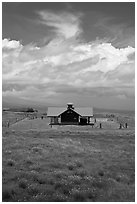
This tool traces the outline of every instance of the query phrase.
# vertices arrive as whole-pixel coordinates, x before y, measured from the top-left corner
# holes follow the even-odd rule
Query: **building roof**
[[[66,107],[48,107],[47,116],[58,116],[59,115],[66,110]]]
[[[89,107],[79,107],[81,108],[77,108],[71,109],[81,116],[85,117],[88,116],[93,116],[93,108]],[[59,116],[60,115],[68,109],[65,107],[49,107],[48,109],[47,116],[50,116],[48,117],[53,116]]]
[[[91,107],[79,107],[81,108],[76,108],[73,110],[79,114],[79,115],[84,116],[93,116],[93,108]]]

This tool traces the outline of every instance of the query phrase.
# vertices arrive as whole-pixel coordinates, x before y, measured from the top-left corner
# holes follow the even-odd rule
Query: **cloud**
[[[10,39],[6,39],[6,37],[2,42],[2,48],[3,48],[7,49],[5,48],[10,49],[15,49],[20,47],[21,45],[19,41],[13,40],[10,41]]]
[[[126,98],[134,98],[134,81],[135,61],[134,56],[135,52],[135,48],[131,47],[121,48],[122,49],[116,48],[110,43],[96,41],[89,43],[79,42],[74,39],[55,38],[47,44],[41,47],[37,47],[35,44],[23,45],[19,42],[14,40],[4,39],[3,42],[3,97],[12,96],[16,96],[23,98],[45,101],[46,100],[52,100],[58,97],[62,97],[68,95],[66,94],[79,96],[85,94],[85,98],[89,95],[94,97],[111,96]]]
[[[130,46],[135,47],[135,30],[133,26],[128,21],[125,23],[117,23],[117,19],[116,17],[112,17],[102,16],[102,18],[97,19],[97,20],[94,26],[96,28],[94,29],[99,29],[101,33],[105,34],[109,39],[109,43],[110,42],[116,47],[122,47],[127,48],[125,47]]]
[[[66,39],[79,35],[82,31],[82,29],[80,27],[80,18],[82,14],[80,13],[75,14],[75,15],[71,13],[67,12],[59,13],[55,13],[48,11],[40,11],[36,13],[38,13],[40,18],[39,21],[40,23],[45,25],[51,27],[53,30],[57,35],[58,36],[62,36],[66,38]]]

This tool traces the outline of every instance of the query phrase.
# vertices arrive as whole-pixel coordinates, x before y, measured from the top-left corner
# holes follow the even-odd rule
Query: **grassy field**
[[[119,130],[116,125],[114,129],[102,129],[87,127],[67,126],[50,128],[47,123],[47,120],[26,120],[25,120],[13,125],[8,128],[3,128],[3,169],[2,176],[3,180],[2,193],[3,201],[9,201],[13,202],[18,201],[52,202],[67,201],[73,202],[77,201],[114,202],[130,202],[135,200],[135,165],[134,161],[135,147],[135,133],[134,128],[123,129]]]
[[[26,119],[25,113],[18,113],[17,111],[17,113],[9,111],[3,111],[2,114],[2,127],[6,127],[7,126],[7,122],[11,123],[10,124],[10,125],[16,123],[16,122],[24,119],[25,117]]]

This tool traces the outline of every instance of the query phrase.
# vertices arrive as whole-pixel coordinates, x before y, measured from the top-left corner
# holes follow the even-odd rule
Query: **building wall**
[[[61,117],[58,117],[58,122],[60,125],[61,121]]]
[[[108,118],[96,118],[96,122],[107,122],[108,120]]]
[[[58,124],[58,117],[56,116],[52,116],[54,117],[50,117],[50,123],[53,124]]]
[[[65,122],[72,123],[78,123],[79,121],[79,115],[72,110],[70,109],[67,110],[63,113],[61,115],[61,123],[65,123],[63,122],[67,123]]]
[[[95,120],[93,116],[81,116],[76,112],[74,111],[76,110],[70,109],[68,108],[67,110],[63,112],[60,116],[51,116],[50,119],[50,123],[53,124],[80,124],[85,125],[88,124],[86,125],[90,124],[89,125],[94,123],[94,119]]]

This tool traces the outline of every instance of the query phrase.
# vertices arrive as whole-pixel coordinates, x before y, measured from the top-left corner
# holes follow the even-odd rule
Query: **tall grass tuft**
[[[19,182],[19,187],[23,189],[26,189],[28,184],[27,180],[25,179],[21,179]]]
[[[10,166],[14,166],[15,165],[15,161],[11,159],[10,158],[7,162],[7,165]]]
[[[2,199],[3,201],[7,201],[10,200],[10,202],[13,197],[14,197],[15,193],[15,189],[14,191],[13,186],[5,186],[7,187],[3,187],[2,190]]]

